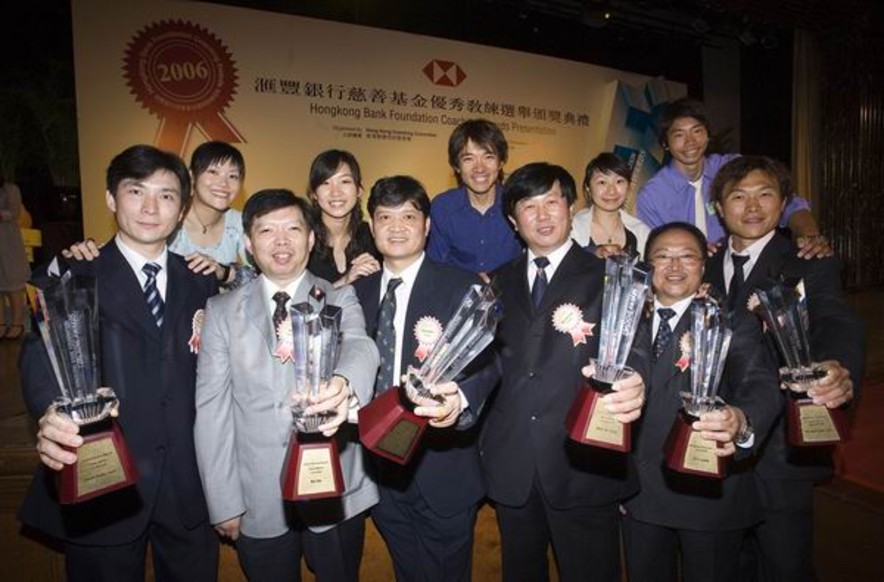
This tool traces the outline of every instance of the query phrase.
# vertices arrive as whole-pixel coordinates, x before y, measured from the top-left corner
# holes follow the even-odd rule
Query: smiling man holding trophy
[[[421,183],[407,175],[382,178],[373,185],[367,205],[376,247],[384,257],[382,271],[358,280],[354,286],[366,315],[367,325],[381,352],[373,404],[359,411],[360,434],[371,446],[380,499],[371,516],[388,545],[397,579],[447,582],[471,579],[473,532],[479,502],[485,494],[477,451],[478,423],[484,404],[499,377],[491,349],[484,352],[455,378],[437,377],[429,371],[442,371],[450,366],[432,366],[442,354],[435,349],[449,339],[450,324],[462,311],[465,297],[482,288],[480,279],[469,271],[431,261],[424,252],[430,227],[430,201]],[[374,435],[387,426],[402,433],[399,438],[374,439]],[[415,429],[418,416],[430,425],[420,440]],[[391,426],[386,421],[392,414],[398,421]],[[466,309],[470,314],[481,314],[482,309]],[[410,461],[405,459],[411,449],[416,449]],[[482,317],[472,329],[482,328]],[[454,326],[466,331],[472,326]],[[404,376],[404,390],[398,387]],[[479,304],[485,300],[476,294]]]
[[[482,462],[491,500],[495,501],[501,537],[504,580],[545,580],[548,575],[547,549],[553,547],[560,579],[620,581],[619,501],[637,490],[627,454],[571,441],[565,418],[590,373],[590,359],[598,356],[605,263],[570,240],[571,210],[577,194],[574,180],[562,166],[533,162],[516,170],[504,183],[503,200],[506,214],[528,247],[526,253],[493,273],[501,292],[504,315],[498,330],[496,346],[504,376],[486,419],[481,441]],[[649,362],[648,336],[639,334],[624,363],[637,372],[612,384],[611,391],[598,399],[597,407],[603,407],[614,424],[629,424],[640,417]]]
[[[712,186],[712,197],[730,235],[726,243],[710,260],[705,278],[718,288],[728,290],[737,317],[756,318],[748,311],[750,298],[759,287],[769,289],[771,281],[783,285],[786,294],[797,293],[806,308],[809,351],[816,359],[816,368],[820,375],[809,390],[799,384],[788,385],[786,375],[782,376],[787,411],[777,423],[756,468],[756,477],[764,508],[764,522],[754,529],[763,577],[767,580],[801,581],[814,579],[813,558],[813,486],[832,476],[831,447],[819,446],[819,441],[836,439],[831,430],[788,439],[788,416],[814,415],[826,425],[857,397],[864,370],[864,329],[846,302],[841,287],[841,264],[836,257],[806,260],[799,257],[799,249],[785,236],[777,231],[778,220],[792,196],[791,177],[782,163],[766,157],[746,156],[732,161],[722,167]],[[779,365],[786,367],[796,365],[784,357]],[[770,344],[777,330],[769,329]],[[807,428],[823,425],[809,421]],[[777,355],[777,346],[771,345],[772,352]],[[805,445],[794,447],[790,440]]]
[[[111,492],[105,479],[114,477],[114,455],[96,459],[89,429],[74,422],[84,417],[78,407],[60,407],[52,402],[60,395],[50,357],[34,335],[23,348],[21,363],[23,393],[31,415],[39,419],[38,447],[43,465],[34,480],[19,515],[23,522],[64,541],[68,581],[144,580],[146,546],[150,545],[157,580],[216,580],[218,543],[210,524],[196,464],[193,442],[194,396],[196,356],[193,352],[194,324],[208,297],[217,292],[217,279],[192,273],[183,258],[168,252],[165,240],[178,224],[190,193],[190,178],[185,164],[176,156],[149,146],[133,146],[114,157],[107,170],[106,204],[116,219],[118,230],[93,261],[55,259],[48,268],[35,271],[34,283],[43,289],[46,302],[57,303],[50,288],[55,277],[92,278],[97,283],[99,344],[100,382],[91,377],[89,385],[108,387],[119,401],[118,425],[139,476],[137,483]],[[54,488],[51,472],[100,460],[104,475],[93,474],[94,498],[61,508],[57,502],[65,493]],[[68,328],[87,311],[69,308],[67,315],[50,313],[50,322],[68,321]],[[80,339],[62,348],[62,356],[87,353],[75,347],[87,338],[79,334]],[[69,363],[92,367],[84,358]],[[69,329],[68,339],[79,335]]]
[[[643,419],[637,424],[634,453],[640,484],[639,492],[624,503],[623,535],[629,579],[676,581],[679,549],[682,579],[695,582],[737,580],[740,545],[746,530],[761,519],[760,503],[754,485],[751,461],[781,410],[775,369],[757,323],[746,319],[732,331],[721,305],[713,298],[714,290],[700,292],[706,256],[706,239],[694,225],[675,222],[655,229],[649,235],[645,255],[654,267],[654,308],[644,332],[653,336],[654,360]],[[733,457],[726,465],[719,460]]]
[[[305,270],[314,241],[313,216],[309,203],[287,190],[262,190],[252,195],[244,205],[243,220],[247,248],[263,274],[238,290],[214,298],[207,306],[200,348],[196,396],[197,416],[194,430],[198,462],[212,522],[219,534],[234,540],[241,567],[251,580],[299,580],[302,555],[320,580],[357,580],[363,545],[365,511],[377,502],[377,488],[364,471],[363,454],[354,426],[346,422],[350,411],[369,401],[378,360],[374,342],[366,335],[363,314],[351,286],[334,289],[331,284]],[[284,499],[313,500],[289,504]]]

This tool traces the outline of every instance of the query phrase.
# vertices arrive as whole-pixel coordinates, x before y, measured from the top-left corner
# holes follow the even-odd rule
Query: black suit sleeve
[[[859,396],[860,385],[864,374],[865,344],[865,335],[863,325],[847,305],[841,288],[840,263],[835,257],[813,261],[813,267],[803,276],[808,300],[808,308],[810,323],[812,351],[816,360],[835,360],[849,370],[854,386],[855,398]]]

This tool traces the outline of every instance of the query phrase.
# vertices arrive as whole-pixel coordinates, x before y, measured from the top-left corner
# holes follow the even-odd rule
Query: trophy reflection
[[[134,484],[139,477],[115,418],[119,402],[112,388],[100,387],[98,308],[97,283],[95,277],[73,276],[71,272],[67,272],[49,287],[36,290],[34,310],[38,330],[48,353],[51,366],[62,393],[53,404],[57,412],[67,416],[78,425],[84,443],[78,448],[69,450],[77,454],[77,461],[71,465],[65,465],[57,475],[57,493],[60,504],[78,503]]]
[[[666,463],[669,468],[679,472],[714,478],[722,478],[724,474],[724,459],[716,455],[716,449],[722,447],[721,443],[705,439],[691,426],[702,414],[720,409],[725,403],[717,394],[733,332],[728,326],[726,313],[717,300],[710,297],[695,298],[691,304],[689,314],[691,326],[687,339],[689,356],[691,369],[690,382],[691,392],[682,392],[683,407],[678,413],[665,445]]]
[[[454,315],[426,354],[419,369],[409,368],[402,387],[390,387],[359,411],[359,426],[360,438],[364,446],[376,454],[400,464],[408,464],[429,420],[413,413],[415,405],[434,406],[444,402],[443,397],[432,393],[428,387],[454,380],[466,366],[490,344],[502,315],[502,309],[492,282],[484,285],[473,285],[464,297]]]
[[[786,399],[787,440],[793,446],[819,446],[836,444],[846,437],[846,425],[843,411],[816,404],[806,394],[826,373],[825,367],[813,360],[810,347],[809,322],[803,280],[794,288],[775,283],[763,289],[757,289],[752,306],[759,312],[769,331],[773,334],[785,364],[780,370],[780,379],[788,388]]]
[[[601,398],[612,391],[612,383],[633,376],[636,372],[626,364],[645,303],[650,296],[652,267],[622,254],[606,258],[602,316],[598,357],[590,360],[595,371],[580,390],[566,417],[566,427],[571,439],[584,444],[624,452],[631,450],[631,430],[629,425],[619,422],[606,408]]]
[[[326,294],[317,287],[312,287],[308,301],[292,305],[290,309],[295,383],[292,398],[293,433],[290,438],[288,452],[283,470],[282,487],[284,500],[299,501],[340,496],[343,492],[343,480],[337,443],[335,437],[326,437],[319,432],[319,427],[332,417],[334,413],[306,414],[305,409],[314,402],[319,392],[326,388],[333,374],[340,350],[341,308],[326,304]]]

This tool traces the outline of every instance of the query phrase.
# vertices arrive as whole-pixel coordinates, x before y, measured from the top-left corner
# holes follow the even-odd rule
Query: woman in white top
[[[214,271],[221,285],[228,286],[240,276],[247,275],[243,266],[246,262],[241,213],[230,206],[241,192],[245,171],[244,160],[240,150],[225,142],[211,141],[199,145],[191,156],[190,168],[193,182],[193,194],[190,205],[181,223],[170,239],[169,250],[187,258],[189,267],[196,272],[207,273]]]
[[[605,258],[611,254],[624,253],[641,256],[650,230],[641,220],[629,214],[622,208],[625,203],[632,174],[631,167],[614,153],[606,152],[599,155],[587,164],[583,184],[587,207],[573,215],[571,237],[580,245],[600,258]]]

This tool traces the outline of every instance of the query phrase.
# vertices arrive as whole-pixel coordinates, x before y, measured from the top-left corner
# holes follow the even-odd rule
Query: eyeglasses
[[[654,266],[662,267],[677,262],[688,267],[695,267],[702,263],[703,257],[694,254],[678,255],[670,255],[660,254],[652,257],[651,261]]]

